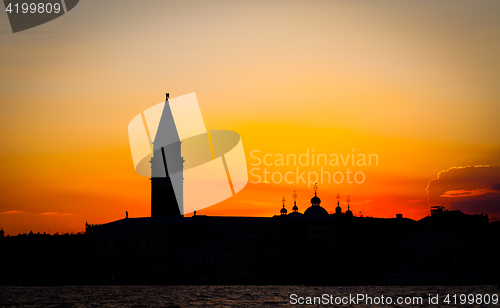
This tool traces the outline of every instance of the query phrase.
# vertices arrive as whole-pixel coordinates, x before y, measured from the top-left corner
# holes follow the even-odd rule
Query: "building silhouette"
[[[395,219],[354,216],[348,200],[346,212],[342,212],[339,194],[334,214],[328,214],[316,188],[309,206],[303,214],[299,212],[300,204],[296,193],[293,194],[294,204],[290,213],[283,198],[280,203],[280,214],[272,217],[224,217],[197,215],[186,217],[175,215],[156,217],[132,218],[128,217],[101,225],[86,224],[86,234],[69,235],[27,234],[0,238],[0,283],[40,284],[55,283],[111,283],[228,284],[311,284],[315,285],[418,284],[475,284],[498,283],[500,251],[500,222],[489,222],[487,215],[469,215],[459,211],[432,208],[431,215],[417,221],[398,215]]]
[[[486,215],[468,215],[458,211],[432,210],[432,215],[417,221],[405,218],[399,213],[396,218],[357,217],[352,213],[349,196],[347,200],[347,210],[343,213],[338,194],[335,212],[331,214],[323,207],[315,185],[311,204],[303,213],[299,212],[296,193],[293,194],[294,203],[290,213],[286,207],[286,199],[282,197],[279,215],[271,217],[222,217],[199,215],[179,217],[127,218],[103,225],[87,227],[87,274],[90,279],[111,278],[124,279],[128,281],[158,281],[170,283],[266,283],[289,284],[404,284],[455,283],[481,283],[494,281],[499,268],[495,258],[499,256],[499,249],[491,246],[498,241],[499,223],[490,223]]]

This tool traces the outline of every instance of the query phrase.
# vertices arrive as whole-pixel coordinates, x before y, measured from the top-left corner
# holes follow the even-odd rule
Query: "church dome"
[[[311,199],[311,203],[314,207],[314,205],[319,205],[321,203],[321,199],[318,197],[317,196],[317,192],[318,188],[317,183],[315,184],[313,190],[314,188],[315,196]]]
[[[345,213],[346,216],[348,216],[352,217],[353,215],[352,211],[350,209],[348,205],[348,209]]]
[[[318,205],[314,205],[310,207],[304,212],[304,215],[308,216],[319,217],[326,217],[328,216],[328,212],[322,207]]]
[[[287,215],[287,211],[285,207],[285,200],[286,202],[284,195],[282,199],[283,200],[281,200],[283,204],[283,206],[281,210],[280,211],[280,212],[282,216]]]
[[[311,204],[315,205],[319,205],[321,203],[321,199],[318,197],[317,196],[315,192],[315,196],[311,199]]]
[[[303,216],[303,214],[298,212],[298,207],[296,203],[297,195],[295,191],[294,192],[293,196],[294,200],[294,205],[292,209],[292,212],[286,216],[293,218],[299,218]]]
[[[316,183],[314,186],[315,195],[311,200],[311,205],[304,213],[304,215],[308,216],[319,217],[324,216],[328,217],[328,212],[322,207],[320,206],[321,200],[317,195],[317,191],[318,187]]]

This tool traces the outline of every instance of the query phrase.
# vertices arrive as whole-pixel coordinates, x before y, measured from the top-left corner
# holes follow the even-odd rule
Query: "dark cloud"
[[[454,167],[440,172],[436,179],[430,180],[427,189],[428,202],[432,205],[439,205],[443,204],[447,206],[451,205],[451,198],[453,198],[455,204],[459,204],[465,212],[472,213],[478,212],[489,213],[498,213],[500,210],[498,210],[500,198],[500,167],[494,166],[469,166],[465,167]]]
[[[456,210],[460,210],[463,212],[470,214],[481,213],[485,213],[489,214],[493,216],[500,216],[500,200],[467,200],[465,201],[454,202],[453,209]]]

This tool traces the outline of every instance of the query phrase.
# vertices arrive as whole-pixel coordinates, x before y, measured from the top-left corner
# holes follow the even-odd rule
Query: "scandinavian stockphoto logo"
[[[163,216],[160,209],[155,210],[155,200],[169,200],[163,192],[173,188],[180,215],[205,208],[229,198],[243,189],[249,180],[245,155],[241,139],[237,132],[225,130],[207,130],[205,126],[195,93],[190,93],[170,100],[167,93],[167,99],[163,102],[145,110],[133,118],[128,126],[129,139],[132,157],[136,172],[140,175],[151,178],[152,184],[152,216]]]
[[[78,4],[79,0],[4,0],[5,7],[13,33],[21,31],[35,27],[55,19],[63,15],[71,10]]]

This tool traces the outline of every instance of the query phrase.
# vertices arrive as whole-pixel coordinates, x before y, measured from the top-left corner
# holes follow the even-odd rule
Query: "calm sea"
[[[421,297],[426,301],[422,304],[404,304],[400,305],[374,304],[369,305],[361,303],[356,306],[375,307],[439,307],[443,306],[452,307],[500,307],[500,304],[493,305],[477,304],[447,304],[443,302],[445,294],[483,294],[500,294],[498,286],[369,286],[323,287],[301,286],[72,286],[50,287],[32,287],[0,286],[0,307],[281,307],[302,306],[290,304],[290,295],[295,293],[299,297],[320,297],[324,294],[335,297],[349,297],[349,295],[365,294],[373,298],[384,296],[384,298],[391,297],[394,301],[398,297]],[[440,303],[436,305],[428,305],[428,294],[434,295],[439,294]],[[322,306],[335,307],[337,305],[302,305],[307,307]],[[352,307],[357,305],[347,304],[342,307]]]

